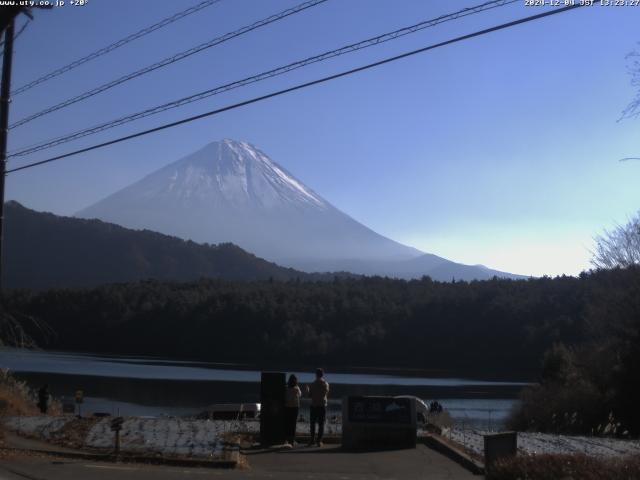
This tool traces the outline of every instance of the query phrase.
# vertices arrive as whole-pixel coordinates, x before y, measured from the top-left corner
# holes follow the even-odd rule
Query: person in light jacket
[[[329,385],[324,378],[324,371],[319,367],[316,371],[316,379],[309,387],[309,397],[311,398],[310,417],[310,446],[315,443],[318,446],[322,446],[322,441],[326,416],[327,399],[329,391]],[[316,439],[315,432],[316,422],[318,425],[318,434]]]
[[[284,416],[285,420],[285,428],[286,442],[295,445],[295,438],[298,415],[300,404],[301,391],[298,385],[297,377],[293,374],[291,374],[288,379],[285,398],[285,412]]]

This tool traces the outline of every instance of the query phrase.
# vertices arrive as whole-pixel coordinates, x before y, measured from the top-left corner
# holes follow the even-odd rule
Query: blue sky
[[[422,54],[372,70],[139,139],[7,176],[7,196],[35,209],[69,215],[214,140],[232,138],[253,143],[337,207],[385,236],[453,260],[529,275],[576,274],[588,267],[593,235],[624,221],[640,208],[640,161],[618,162],[623,157],[640,156],[640,120],[616,121],[636,93],[630,85],[625,56],[639,46],[640,7],[596,7],[576,10]],[[248,34],[11,131],[10,150],[73,131],[372,36],[482,2],[454,1],[333,0]],[[12,99],[11,122],[160,59],[297,4],[288,0],[225,0]],[[35,13],[35,19],[15,42],[14,88],[197,2],[90,0],[85,7],[66,6]],[[524,1],[422,31],[401,39],[322,63],[22,159],[10,160],[9,168],[218,107],[543,10],[539,7],[524,7]]]

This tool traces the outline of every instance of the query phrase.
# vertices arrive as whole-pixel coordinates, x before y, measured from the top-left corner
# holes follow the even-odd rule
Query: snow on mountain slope
[[[152,230],[200,242],[212,243],[231,242],[265,259],[306,271],[350,271],[354,273],[373,274],[411,278],[429,275],[438,280],[489,278],[493,275],[511,276],[480,267],[461,265],[398,243],[375,232],[340,211],[251,144],[227,139],[207,145],[198,151],[155,172],[78,213],[79,217],[94,218],[131,228]]]
[[[209,144],[200,150],[151,174],[139,181],[78,213],[79,217],[96,218],[132,228],[145,228],[201,242],[217,243],[230,241],[262,257],[287,264],[295,263],[296,259],[408,259],[422,255],[419,251],[400,244],[378,234],[341,212],[252,145],[242,142],[225,140]]]
[[[322,210],[328,206],[321,198],[305,187],[261,152],[248,144],[226,140],[210,144],[197,152],[154,173],[123,191],[130,196],[151,200],[163,198],[170,198],[181,201],[185,204],[196,202],[212,202],[229,206],[233,208],[246,207],[262,209],[270,209],[285,205],[310,205]]]

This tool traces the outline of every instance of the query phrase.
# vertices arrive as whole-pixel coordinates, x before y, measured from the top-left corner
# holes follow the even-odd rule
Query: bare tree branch
[[[612,230],[605,230],[603,234],[595,237],[596,245],[591,262],[596,268],[606,269],[619,267],[624,268],[635,265],[640,265],[640,211],[625,225],[618,225]]]
[[[22,348],[36,348],[37,344],[31,335],[27,332],[27,328],[32,331],[37,331],[40,338],[47,338],[55,334],[49,325],[36,319],[31,316],[19,313],[10,313],[8,309],[0,304],[0,346],[8,346]]]
[[[623,111],[618,121],[629,118],[634,118],[640,116],[640,50],[635,50],[627,55],[627,71],[631,78],[631,85],[637,89],[637,92],[635,97]]]

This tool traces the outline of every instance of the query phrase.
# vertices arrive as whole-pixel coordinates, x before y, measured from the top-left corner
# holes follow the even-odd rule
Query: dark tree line
[[[321,364],[332,368],[361,366],[421,369],[433,374],[532,380],[541,384],[525,392],[524,408],[512,420],[521,428],[557,431],[586,431],[610,423],[611,411],[620,431],[640,432],[640,419],[636,407],[640,402],[638,369],[640,365],[640,267],[603,270],[572,277],[442,283],[426,278],[410,281],[381,278],[336,278],[329,282],[279,281],[240,282],[206,279],[189,283],[150,281],[105,285],[90,289],[65,289],[42,291],[15,291],[4,297],[5,314],[35,321],[48,328],[31,328],[32,322],[21,323],[42,348],[156,356],[251,364],[261,368],[277,365],[300,366]]]
[[[205,279],[189,283],[151,281],[106,285],[91,289],[65,289],[40,292],[15,291],[6,298],[9,311],[46,323],[56,334],[43,334],[37,328],[30,331],[39,344],[46,348],[204,359],[213,361],[322,363],[337,365],[391,366],[475,373],[485,376],[524,376],[535,380],[543,354],[554,343],[576,344],[586,340],[588,320],[593,318],[598,298],[617,291],[609,285],[616,279],[636,275],[635,271],[613,271],[575,277],[542,278],[523,281],[499,280],[447,283],[435,282],[428,279],[407,281],[382,278],[342,279],[326,282],[278,281],[238,282]]]

